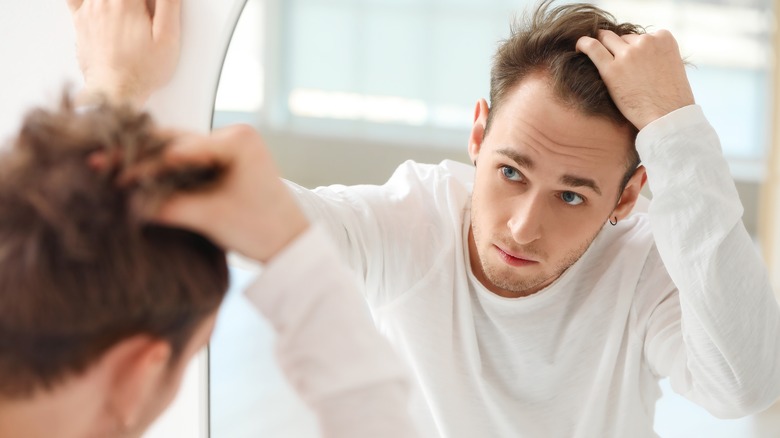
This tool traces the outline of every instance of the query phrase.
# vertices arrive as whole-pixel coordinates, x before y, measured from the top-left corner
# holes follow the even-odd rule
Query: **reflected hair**
[[[602,117],[620,126],[630,127],[634,141],[638,132],[618,109],[611,97],[596,67],[588,56],[576,50],[576,43],[583,36],[597,38],[599,29],[610,30],[618,35],[641,34],[645,32],[641,26],[628,23],[619,23],[613,15],[593,5],[580,3],[552,6],[553,0],[545,0],[538,4],[532,14],[525,14],[512,24],[509,38],[501,42],[493,59],[490,83],[490,108],[486,125],[486,134],[490,128],[494,117],[501,109],[506,98],[525,78],[538,73],[544,74],[557,98],[564,104],[576,109],[584,115]],[[639,164],[639,156],[633,146],[627,156],[627,170],[620,187],[623,189]]]
[[[126,107],[104,103],[88,111],[77,111],[67,94],[57,110],[35,109],[27,115],[19,132],[0,153],[0,398],[20,398],[51,389],[66,379],[82,373],[116,343],[136,335],[145,335],[170,343],[175,361],[201,322],[215,313],[228,287],[228,272],[224,251],[200,234],[147,222],[144,211],[177,191],[207,187],[219,178],[220,169],[187,169],[131,184],[118,183],[127,169],[160,159],[170,142],[159,134],[150,116]],[[106,167],[96,170],[88,164],[96,152],[110,158]]]

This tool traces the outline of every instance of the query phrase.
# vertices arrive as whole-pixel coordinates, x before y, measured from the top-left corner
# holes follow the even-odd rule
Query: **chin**
[[[483,266],[483,270],[488,280],[494,287],[516,294],[521,294],[527,291],[537,288],[543,284],[550,277],[543,274],[518,276],[516,272],[512,272],[512,269],[506,269],[495,266]]]

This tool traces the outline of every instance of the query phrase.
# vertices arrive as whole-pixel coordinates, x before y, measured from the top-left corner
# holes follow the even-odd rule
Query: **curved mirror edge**
[[[302,438],[318,436],[316,420],[283,377],[274,354],[275,333],[269,323],[242,294],[261,271],[260,265],[231,253],[229,257],[230,275],[230,287],[225,297],[208,350],[209,366],[209,429],[211,438],[288,437],[293,436]],[[241,13],[233,29],[231,41],[226,51],[215,96],[212,117],[212,129],[236,123],[258,124],[258,114],[263,104],[263,73],[262,58],[264,31],[263,26],[267,3],[263,0],[243,0]]]

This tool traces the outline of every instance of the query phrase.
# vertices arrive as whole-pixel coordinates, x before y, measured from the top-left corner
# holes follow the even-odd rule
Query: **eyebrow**
[[[563,175],[560,179],[561,183],[570,187],[576,188],[577,187],[586,187],[591,189],[600,196],[602,194],[600,189],[594,180],[587,178],[580,177],[569,175]]]
[[[496,150],[496,153],[503,155],[511,159],[516,162],[518,166],[526,168],[531,170],[536,166],[532,159],[528,156],[508,148]]]
[[[593,179],[571,175],[562,175],[559,181],[562,184],[573,188],[582,187],[589,188],[599,195],[603,195],[597,183]],[[534,161],[528,156],[511,149],[505,148],[496,151],[497,154],[503,155],[511,159],[519,166],[530,170],[534,169],[535,165]]]

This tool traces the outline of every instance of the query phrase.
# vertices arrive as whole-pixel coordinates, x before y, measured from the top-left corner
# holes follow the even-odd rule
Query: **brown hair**
[[[77,112],[67,96],[58,111],[34,110],[26,118],[19,134],[0,154],[0,398],[25,397],[40,389],[47,390],[68,377],[82,372],[114,344],[133,335],[144,334],[170,342],[176,358],[201,322],[218,308],[229,283],[224,251],[205,238],[193,232],[151,224],[144,220],[137,205],[150,205],[178,190],[196,189],[217,179],[219,171],[207,170],[172,172],[157,179],[123,186],[116,182],[127,168],[159,159],[168,142],[158,134],[150,117],[127,108],[104,104],[85,112]],[[88,165],[89,157],[98,151],[114,157],[107,169],[95,170]]]
[[[588,4],[567,4],[551,8],[552,0],[545,0],[538,5],[533,14],[515,22],[512,26],[510,37],[501,43],[494,57],[491,71],[490,92],[491,110],[488,115],[486,130],[490,127],[492,119],[510,92],[524,79],[534,73],[541,72],[546,74],[556,94],[564,104],[570,105],[587,115],[603,117],[620,125],[631,126],[635,138],[637,131],[633,126],[620,112],[612,99],[596,67],[586,55],[576,51],[576,44],[580,37],[587,36],[596,38],[600,29],[610,30],[619,35],[644,33],[644,29],[638,25],[617,22],[614,16],[596,6]],[[640,161],[635,148],[631,148],[627,162],[628,169],[621,186],[623,189]]]

